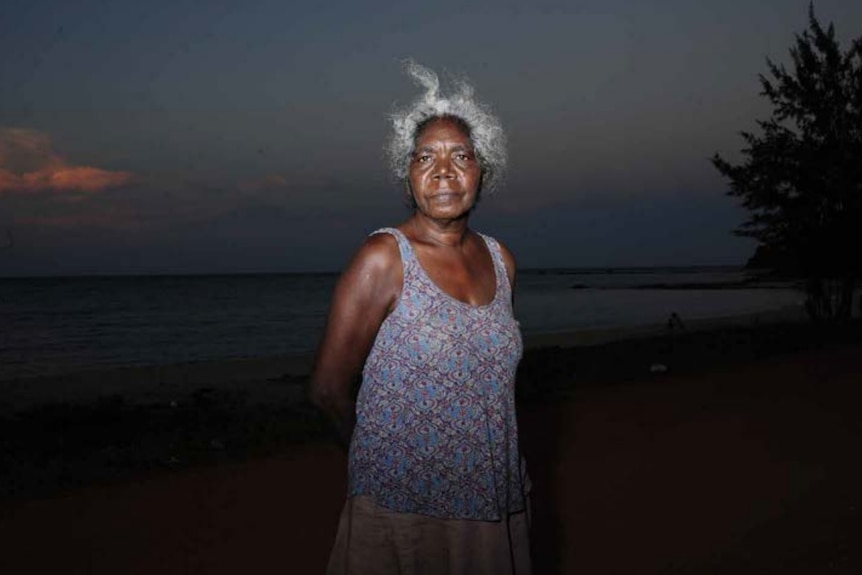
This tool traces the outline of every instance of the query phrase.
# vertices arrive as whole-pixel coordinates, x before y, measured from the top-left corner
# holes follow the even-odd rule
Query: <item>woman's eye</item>
[[[430,155],[424,154],[416,157],[416,161],[423,163],[430,161],[431,157]]]

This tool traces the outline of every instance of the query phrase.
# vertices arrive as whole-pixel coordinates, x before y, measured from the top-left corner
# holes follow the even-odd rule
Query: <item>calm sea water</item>
[[[312,352],[319,338],[336,275],[271,275],[107,277],[0,279],[0,380],[119,365],[160,365],[195,361]],[[802,296],[792,289],[656,289],[642,286],[693,284],[719,284],[742,280],[746,272],[732,268],[649,269],[600,269],[528,271],[520,273],[516,293],[516,314],[525,335],[574,330],[631,327],[662,322],[674,311],[687,320],[761,312],[800,304]]]

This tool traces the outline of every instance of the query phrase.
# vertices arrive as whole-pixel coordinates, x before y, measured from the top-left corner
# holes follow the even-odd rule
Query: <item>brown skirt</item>
[[[395,512],[376,505],[372,498],[365,496],[348,498],[340,517],[337,535],[327,570],[327,575],[458,575],[462,574],[529,575],[531,571],[529,543],[529,510],[513,514],[499,521],[486,521],[438,518],[416,514]]]

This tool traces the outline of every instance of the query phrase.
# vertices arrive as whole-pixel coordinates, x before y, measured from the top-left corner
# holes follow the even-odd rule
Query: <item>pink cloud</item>
[[[134,175],[128,172],[111,171],[89,166],[75,166],[54,151],[49,136],[33,130],[23,129],[0,128],[0,194],[55,193],[76,193],[93,194],[130,183]]]

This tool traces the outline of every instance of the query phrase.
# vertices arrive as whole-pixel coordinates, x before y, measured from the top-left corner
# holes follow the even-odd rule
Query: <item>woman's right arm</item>
[[[309,399],[333,421],[344,448],[348,447],[355,422],[355,406],[351,391],[353,383],[360,373],[382,322],[394,307],[402,286],[402,269],[396,240],[390,234],[378,234],[368,238],[345,269],[336,285],[322,340],[319,346],[310,382]]]

